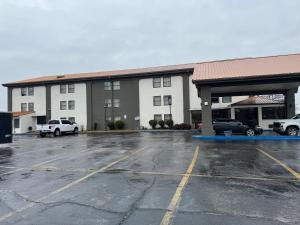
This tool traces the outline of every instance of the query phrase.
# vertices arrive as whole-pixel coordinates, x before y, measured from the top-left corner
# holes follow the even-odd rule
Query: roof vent
[[[59,78],[64,78],[64,75],[57,75],[56,78],[61,79]]]

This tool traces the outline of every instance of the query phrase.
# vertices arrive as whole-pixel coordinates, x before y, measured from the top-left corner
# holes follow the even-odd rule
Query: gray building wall
[[[12,89],[13,88],[9,87],[7,89],[7,109],[8,111],[12,111]]]
[[[191,74],[187,74],[182,76],[183,80],[183,103],[184,113],[183,111],[184,119],[184,123],[190,124],[191,123],[190,114],[190,110],[189,112],[190,107],[190,103],[189,82],[189,75]]]
[[[87,92],[91,92],[90,96],[86,96],[92,100],[89,107],[89,100],[87,104],[91,114],[88,114],[88,127],[95,128],[95,123],[97,124],[97,128],[102,130],[105,128],[104,124],[104,120],[105,115],[104,108],[105,99],[120,99],[120,108],[107,108],[106,116],[113,118],[119,115],[125,123],[126,129],[135,129],[139,127],[139,121],[135,121],[135,117],[139,116],[139,78],[128,78],[124,79],[113,79],[110,81],[120,81],[120,90],[116,90],[112,91],[108,90],[104,90],[104,82],[110,80],[99,80],[91,81],[91,85],[87,88]],[[124,115],[127,115],[125,120]]]

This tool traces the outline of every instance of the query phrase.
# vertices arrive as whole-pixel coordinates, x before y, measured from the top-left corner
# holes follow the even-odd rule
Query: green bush
[[[154,128],[155,130],[156,124],[157,126],[157,121],[155,120],[150,120],[149,123],[153,130]]]
[[[107,126],[110,130],[114,130],[115,128],[115,123],[113,121],[109,121],[107,124]]]
[[[160,128],[164,128],[165,124],[165,121],[161,120],[159,122],[158,120],[158,125],[159,123]]]
[[[170,119],[171,120],[166,120],[165,123],[168,127],[170,129],[172,129],[174,124],[174,121]]]
[[[125,125],[125,122],[121,120],[115,121],[115,125],[114,123],[116,129],[124,129]]]

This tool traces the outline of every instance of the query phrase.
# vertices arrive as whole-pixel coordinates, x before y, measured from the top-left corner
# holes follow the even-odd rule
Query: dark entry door
[[[10,113],[0,113],[0,144],[5,143],[11,143],[12,141],[12,114]]]
[[[256,107],[252,107],[250,108],[236,108],[235,111],[235,118],[243,123],[243,124],[251,126],[255,126],[258,125],[258,109]]]

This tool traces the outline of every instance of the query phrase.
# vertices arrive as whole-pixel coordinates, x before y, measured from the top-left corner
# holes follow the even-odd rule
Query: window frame
[[[161,96],[153,96],[153,106],[161,106]],[[157,101],[154,99],[159,99],[159,104],[155,104]]]
[[[68,84],[68,93],[75,93],[75,85],[73,82],[72,84]]]
[[[19,118],[14,118],[13,120],[14,124],[14,128],[18,129],[19,127],[20,129],[20,118],[18,117]],[[17,123],[15,122],[18,121]],[[16,126],[17,125],[19,126]]]
[[[172,105],[172,101],[173,103],[172,99],[172,95],[165,95],[163,96],[164,106],[167,106]],[[171,104],[169,104],[169,96],[171,100]]]
[[[283,106],[273,106],[271,107],[263,107],[261,108],[261,112],[262,120],[276,120],[285,119],[286,115],[285,111],[285,107]],[[273,115],[272,113],[271,117],[267,117],[266,116],[268,112],[265,110],[271,110],[269,109],[273,109],[272,111]],[[277,111],[274,111],[274,109],[275,107]],[[267,115],[269,116],[271,114]],[[281,112],[281,116],[280,114]]]
[[[21,112],[27,112],[28,111],[28,107],[27,103],[21,103]],[[26,107],[23,107],[24,106]]]
[[[161,88],[161,77],[153,77],[153,88]],[[157,81],[155,80],[159,80],[159,82]],[[157,85],[158,84],[160,85]]]
[[[154,114],[153,117],[154,120],[158,121],[162,120],[162,114]],[[156,117],[159,117],[161,119],[156,119]]]
[[[111,108],[112,106],[112,100],[110,99],[105,99],[104,101],[104,105],[107,105],[107,108]]]
[[[107,91],[111,91],[112,89],[111,81],[105,81],[104,84],[104,90]]]
[[[67,84],[60,84],[60,94],[66,94],[67,92]]]
[[[68,103],[68,110],[75,110],[75,100],[69,100]],[[74,104],[71,104],[72,103]],[[73,107],[70,107],[71,106]]]
[[[116,108],[120,108],[120,99],[113,99],[113,107]],[[118,104],[116,104],[117,101]]]
[[[172,119],[172,114],[164,114],[164,121],[167,121]],[[169,117],[167,120],[166,116],[170,116]]]
[[[164,77],[163,78],[163,87],[171,87],[172,83],[171,80],[171,76],[166,76]],[[166,81],[166,79],[169,79],[169,81]]]
[[[26,87],[21,87],[20,92],[21,90],[21,96],[27,96],[28,93],[26,92],[28,91]]]
[[[113,81],[113,90],[120,90],[120,81]]]
[[[27,90],[28,96],[34,96],[34,87],[28,87],[28,92]]]
[[[60,101],[60,110],[67,110],[67,101]],[[63,106],[65,107],[62,107]]]
[[[27,106],[28,110],[28,112],[34,112],[34,103],[33,102],[29,102]],[[31,107],[30,106],[32,106],[32,110]]]

